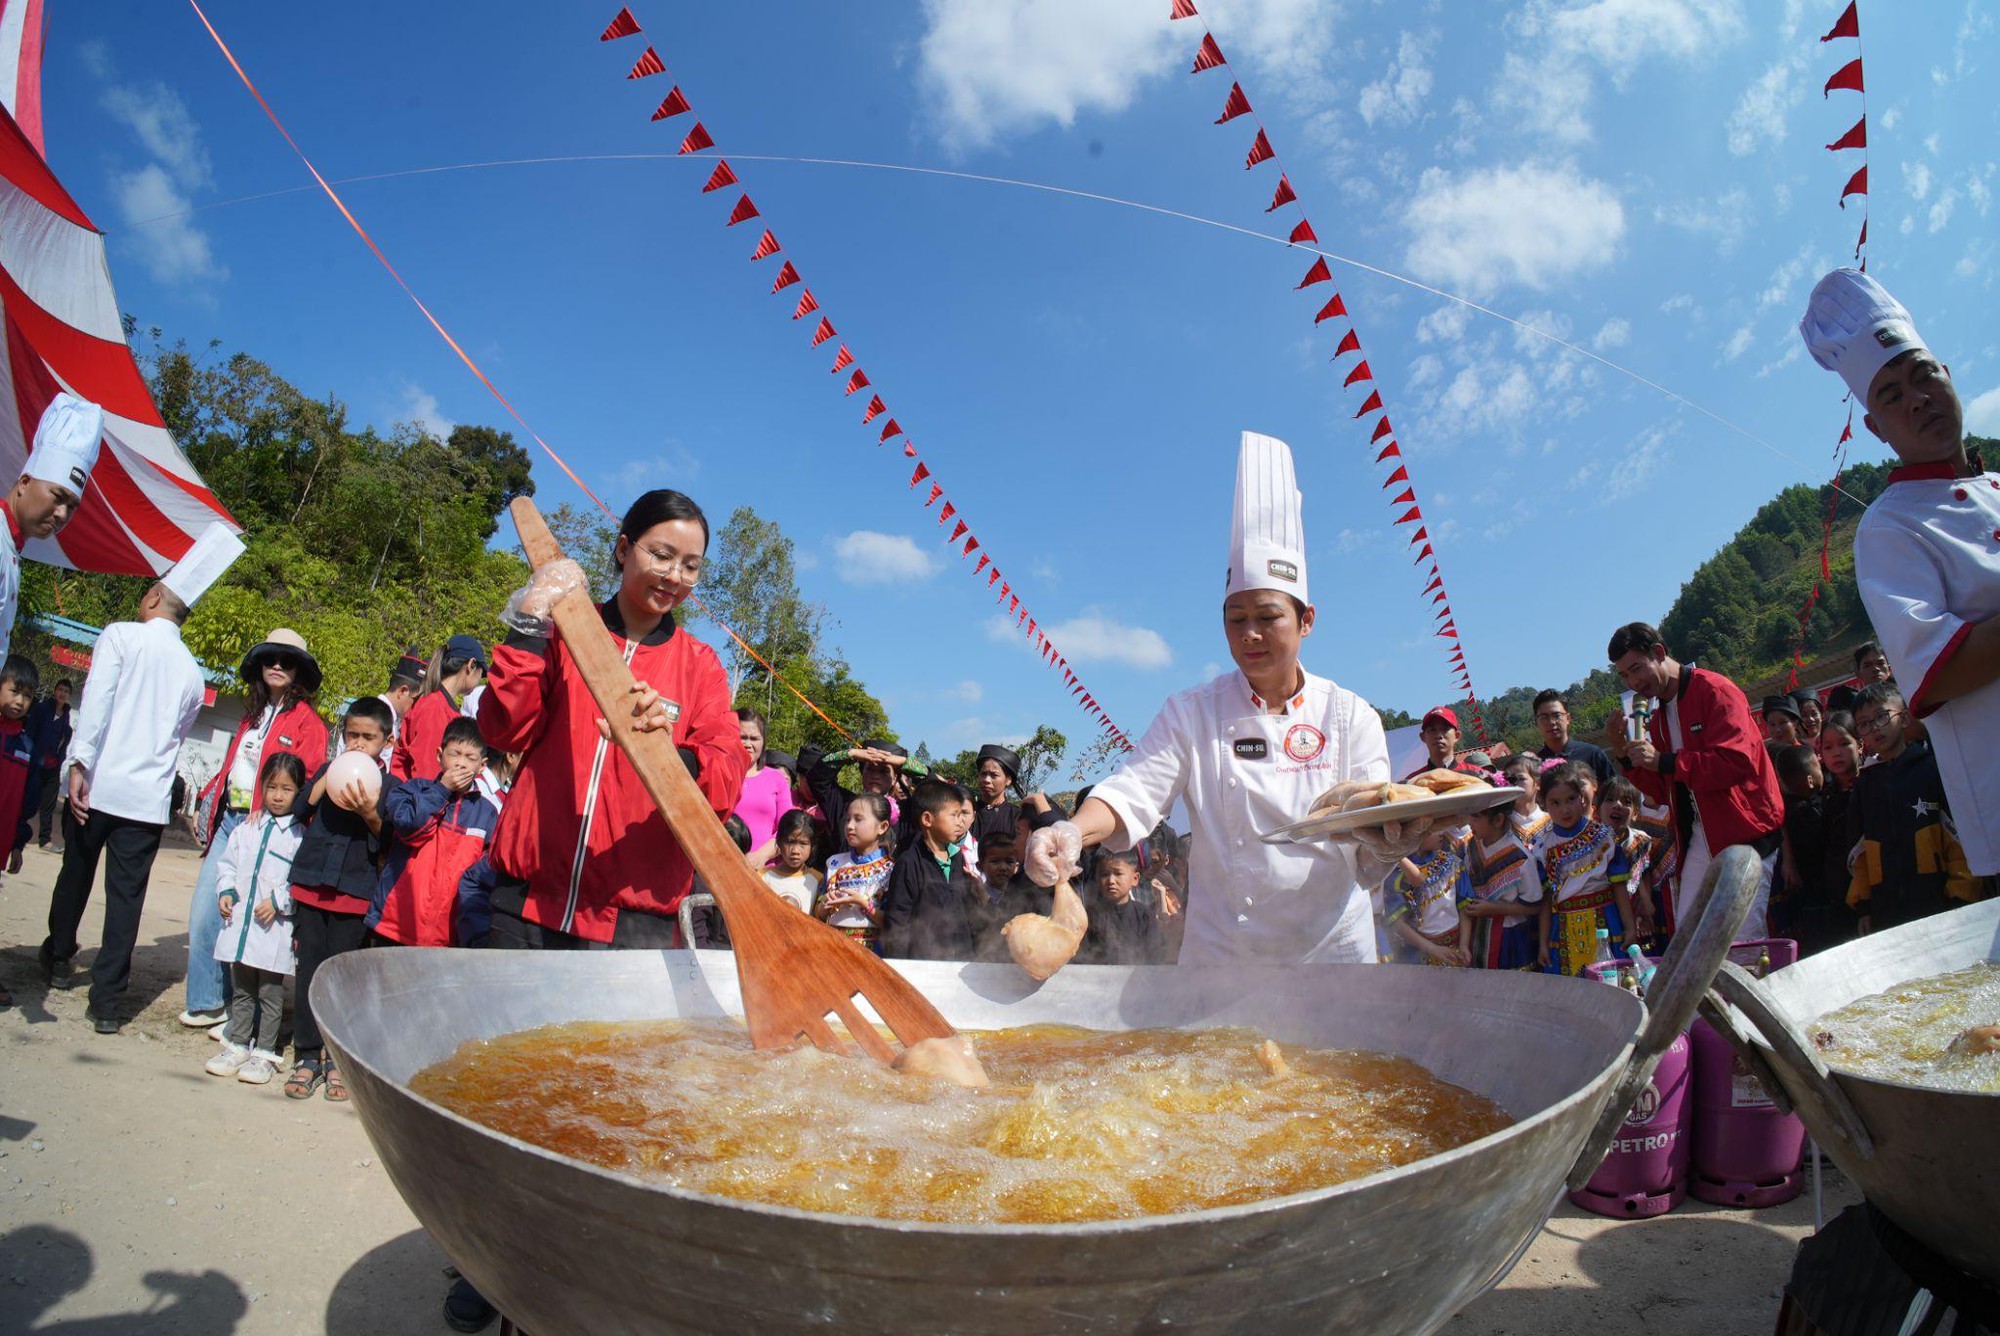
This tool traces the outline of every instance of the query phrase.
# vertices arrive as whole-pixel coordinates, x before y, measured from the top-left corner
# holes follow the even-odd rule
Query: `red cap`
[[[1447,707],[1436,707],[1427,712],[1422,721],[1422,727],[1428,727],[1433,720],[1441,719],[1451,728],[1456,730],[1460,727],[1458,719],[1454,711]]]

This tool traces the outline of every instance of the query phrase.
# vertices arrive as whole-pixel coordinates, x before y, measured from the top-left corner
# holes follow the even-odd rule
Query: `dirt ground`
[[[0,978],[16,996],[0,1024],[0,1333],[440,1333],[445,1260],[391,1188],[351,1106],[285,1100],[276,1082],[260,1089],[202,1073],[214,1043],[180,1027],[187,905],[198,866],[192,850],[165,848],[156,865],[127,1009],[137,1017],[117,1036],[97,1036],[83,1018],[85,991],[47,993],[35,962],[59,857],[30,847],[23,872],[0,885]],[[1811,1194],[1766,1212],[1723,1210],[1691,1203],[1655,1221],[1611,1222],[1564,1206],[1508,1279],[1446,1327],[1455,1336],[1601,1331],[1759,1336],[1770,1331],[1795,1246],[1814,1226]],[[1851,1188],[1829,1167],[1824,1190],[1828,1218],[1857,1199]],[[94,897],[78,962],[88,966],[101,924]]]

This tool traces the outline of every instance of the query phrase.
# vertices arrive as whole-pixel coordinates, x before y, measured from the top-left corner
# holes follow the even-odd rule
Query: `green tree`
[[[1024,792],[1031,793],[1041,789],[1054,774],[1068,750],[1068,741],[1065,734],[1046,724],[1037,727],[1031,737],[1013,747],[1020,759],[1019,787]],[[954,780],[969,786],[976,777],[978,769],[978,748],[967,748],[941,767]]]
[[[778,690],[762,660],[771,664],[803,658],[818,664],[824,609],[805,600],[798,590],[794,545],[774,521],[762,519],[750,507],[737,507],[712,543],[698,591],[702,603],[756,652],[754,656],[726,636],[719,646],[734,691],[760,690],[766,705],[774,708]]]

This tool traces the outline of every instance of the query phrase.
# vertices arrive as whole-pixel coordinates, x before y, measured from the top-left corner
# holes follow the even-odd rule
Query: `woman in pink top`
[[[740,741],[750,765],[734,814],[744,822],[751,834],[750,859],[753,867],[762,867],[773,856],[778,819],[786,812],[794,808],[792,776],[782,767],[765,764],[765,719],[753,709],[744,708],[737,711]]]

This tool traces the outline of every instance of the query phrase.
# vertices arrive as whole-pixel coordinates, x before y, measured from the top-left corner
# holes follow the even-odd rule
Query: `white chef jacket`
[[[1356,694],[1310,673],[1282,713],[1271,714],[1240,672],[1233,671],[1168,700],[1133,752],[1110,777],[1091,789],[1117,816],[1118,828],[1106,845],[1127,850],[1156,827],[1178,799],[1185,797],[1192,825],[1187,926],[1179,960],[1189,964],[1374,962],[1378,948],[1369,893],[1357,884],[1354,845],[1333,843],[1264,845],[1259,835],[1304,818],[1313,799],[1337,782],[1389,779],[1388,751],[1379,715]]]
[[[117,622],[105,628],[92,650],[92,662],[74,718],[73,736],[61,774],[65,786],[71,766],[81,766],[89,783],[89,808],[135,821],[162,824],[168,819],[178,749],[194,724],[204,698],[204,679],[198,664],[182,643],[179,626],[170,618],[158,617],[142,622]]]
[[[1861,595],[1877,636],[1914,711],[1926,720],[1955,827],[1972,873],[1980,875],[2000,874],[2000,680],[1937,706],[1925,699],[1931,683],[1976,623],[2000,614],[2000,475],[1990,472],[1963,479],[1953,477],[1949,463],[1899,467],[1860,521],[1855,540],[1856,571]]]
[[[12,628],[16,619],[21,582],[19,551],[12,531],[16,522],[10,514],[0,515],[0,661],[4,659],[10,648]]]

